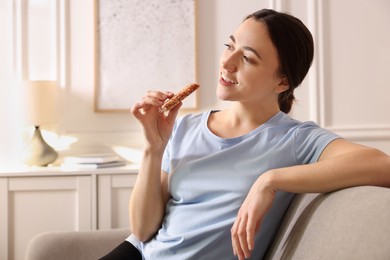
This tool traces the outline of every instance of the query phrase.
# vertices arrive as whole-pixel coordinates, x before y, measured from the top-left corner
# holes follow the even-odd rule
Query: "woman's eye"
[[[226,46],[228,50],[229,50],[233,49],[232,45],[231,45],[227,43],[223,45]]]
[[[247,56],[244,55],[243,58],[244,61],[249,63],[253,63],[253,60]]]

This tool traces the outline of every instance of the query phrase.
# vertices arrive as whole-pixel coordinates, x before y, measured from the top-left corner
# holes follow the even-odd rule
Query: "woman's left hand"
[[[233,250],[234,255],[238,256],[240,260],[247,258],[249,258],[254,247],[255,239],[255,235],[258,231],[262,222],[263,218],[270,208],[275,197],[275,191],[266,185],[261,175],[251,188],[239,211],[231,230],[231,234]]]

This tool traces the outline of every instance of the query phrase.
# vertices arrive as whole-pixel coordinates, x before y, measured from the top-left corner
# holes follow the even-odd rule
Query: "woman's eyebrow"
[[[252,52],[260,59],[261,59],[261,57],[259,53],[254,49],[251,47],[247,46],[243,46],[243,49],[248,50]],[[236,41],[234,36],[233,35],[229,35],[231,36],[229,37],[234,44]]]

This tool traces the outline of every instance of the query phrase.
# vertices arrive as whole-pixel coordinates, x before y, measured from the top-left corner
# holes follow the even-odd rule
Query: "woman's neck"
[[[279,109],[266,111],[258,111],[247,109],[243,107],[233,106],[233,107],[211,114],[208,121],[208,126],[211,131],[218,136],[225,138],[231,138],[241,136],[246,134],[255,129],[266,122],[272,117],[280,111]]]

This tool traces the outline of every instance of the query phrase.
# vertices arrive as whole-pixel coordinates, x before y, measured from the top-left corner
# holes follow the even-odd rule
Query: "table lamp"
[[[34,133],[25,150],[22,160],[27,164],[33,166],[46,166],[56,160],[59,154],[49,145],[45,141],[40,130],[40,126],[47,124],[51,124],[57,122],[58,112],[58,89],[56,81],[22,81],[22,91],[24,98],[25,119],[27,124],[35,127]]]

